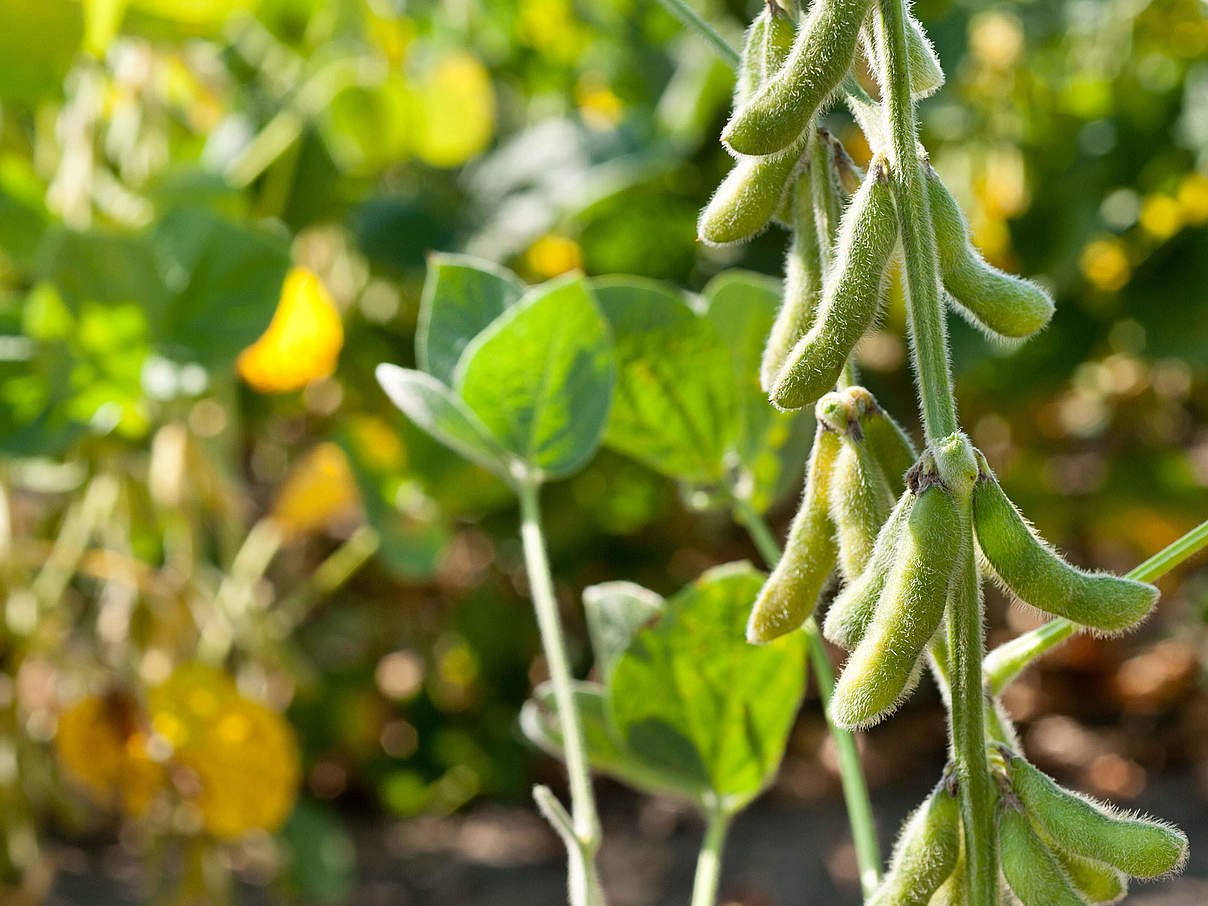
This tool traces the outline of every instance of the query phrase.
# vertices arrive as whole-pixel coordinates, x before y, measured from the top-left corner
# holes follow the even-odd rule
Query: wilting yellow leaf
[[[282,393],[300,389],[312,380],[330,375],[335,369],[343,342],[342,322],[327,290],[317,275],[304,268],[295,268],[286,276],[277,309],[267,330],[255,343],[240,354],[237,363],[238,373],[250,386],[263,393]]]
[[[360,496],[352,470],[344,451],[335,443],[325,442],[314,447],[300,459],[286,477],[279,490],[272,508],[272,516],[291,534],[304,534],[322,529],[333,522],[350,518],[356,514],[360,505]]]

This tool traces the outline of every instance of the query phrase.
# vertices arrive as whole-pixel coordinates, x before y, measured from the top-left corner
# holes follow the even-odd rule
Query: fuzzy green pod
[[[910,438],[897,422],[881,406],[867,389],[859,386],[847,388],[851,406],[856,413],[860,430],[867,446],[880,466],[894,497],[899,496],[905,488],[906,474],[916,463],[918,455]]]
[[[835,89],[852,64],[861,26],[871,5],[871,0],[815,0],[808,17],[801,24],[791,51],[780,70],[745,104],[735,112],[722,134],[722,140],[739,155],[769,155],[787,147],[807,130],[819,107]]]
[[[973,519],[978,542],[986,559],[1004,585],[1021,600],[1034,607],[1106,633],[1118,632],[1135,625],[1147,615],[1157,600],[1159,590],[1152,585],[1106,573],[1092,573],[1076,568],[1059,556],[1035,534],[1002,489],[982,459],[982,470],[973,492]]]
[[[929,163],[925,163],[931,213],[943,286],[962,314],[974,325],[993,335],[1007,339],[1022,339],[1036,333],[1048,323],[1054,311],[1054,303],[1047,293],[1031,281],[1009,274],[990,265],[972,245],[967,224],[957,203]]]
[[[945,83],[945,76],[931,41],[918,20],[912,15],[907,17],[906,48],[912,96],[916,99],[926,98],[935,92]],[[881,54],[882,28],[881,17],[871,14],[861,35],[861,42],[873,73],[881,81],[883,70]]]
[[[791,526],[783,554],[760,591],[747,624],[747,640],[753,643],[764,643],[799,628],[814,610],[819,594],[835,566],[837,554],[829,512],[829,496],[834,464],[839,451],[839,436],[820,423],[808,463],[804,498]]]
[[[1053,854],[1069,878],[1072,884],[1086,902],[1095,906],[1105,906],[1119,902],[1126,895],[1128,887],[1128,877],[1112,866],[1066,852],[1057,847],[1050,847]]]
[[[1026,815],[1014,803],[1006,802],[998,821],[1000,857],[1002,872],[1011,890],[1024,906],[1086,906],[1051,852],[1034,830]]]
[[[888,481],[859,432],[857,424],[843,436],[839,455],[836,460],[830,498],[830,511],[838,543],[840,572],[849,582],[861,574],[871,558],[879,531],[895,505]]]
[[[1008,756],[1008,771],[1014,792],[1032,819],[1058,847],[1079,856],[1108,864],[1133,877],[1152,878],[1179,870],[1185,862],[1188,851],[1188,839],[1179,829],[1158,820],[1116,813],[1106,805],[1063,788],[1020,756]]]
[[[753,21],[745,33],[743,47],[736,77],[733,101],[734,107],[739,107],[752,97],[764,80],[763,56],[765,39],[770,16],[766,6]]]
[[[763,157],[745,157],[740,159],[723,181],[701,214],[698,223],[698,238],[708,244],[720,246],[745,242],[765,229],[782,205],[789,188],[803,165],[802,158],[807,136],[803,136],[784,151]]]
[[[808,332],[814,321],[822,287],[821,252],[816,231],[807,179],[799,177],[792,191],[794,232],[793,239],[786,257],[782,302],[766,342],[760,366],[761,388],[767,393],[783,368],[787,356],[801,338]]]
[[[906,820],[891,859],[889,870],[880,885],[866,902],[865,906],[928,906],[933,896],[952,874],[959,860],[962,841],[959,800],[953,786],[943,781]]]
[[[783,409],[797,409],[812,403],[833,387],[855,345],[874,320],[880,300],[885,268],[897,240],[897,222],[884,162],[879,159],[872,167],[843,216],[834,265],[827,275],[822,298],[814,325],[793,349],[770,394],[773,403]]]
[[[879,530],[869,562],[863,571],[848,583],[831,604],[824,623],[823,634],[831,643],[850,651],[855,649],[865,634],[876,612],[876,607],[894,564],[899,546],[915,497],[913,493],[907,491],[899,499],[889,517]]]
[[[879,599],[872,622],[846,664],[836,686],[830,708],[832,719],[841,726],[856,729],[872,726],[896,709],[917,681],[920,672],[923,650],[938,628],[945,610],[948,588],[962,549],[961,519],[956,505],[942,484],[926,475],[919,485],[892,568]]]
[[[810,161],[809,176],[812,198],[812,209],[816,224],[816,232],[822,246],[824,272],[831,268],[843,210],[843,201],[838,172],[835,163],[835,144],[827,130],[819,128],[809,150]]]

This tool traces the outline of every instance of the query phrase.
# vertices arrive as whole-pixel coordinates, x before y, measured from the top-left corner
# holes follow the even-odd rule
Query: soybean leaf
[[[600,306],[611,325],[617,350],[618,372],[617,392],[605,443],[669,477],[706,484],[723,478],[726,453],[737,431],[737,414],[729,350],[713,325],[693,311],[678,292],[654,282],[628,277],[611,277],[593,283]]]
[[[734,808],[746,803],[771,781],[779,764],[804,688],[804,636],[794,632],[766,646],[747,645],[744,632],[748,612],[764,581],[763,575],[745,562],[714,568],[668,600],[659,623],[638,633],[614,669],[608,692],[614,723],[626,746],[647,763],[702,773],[712,791]]]
[[[760,359],[780,303],[780,281],[760,274],[731,269],[719,275],[706,286],[703,293],[707,316],[730,347],[735,385],[738,389],[739,430],[734,443],[734,451],[749,479],[748,490],[753,504],[762,512],[798,482],[812,430],[811,420],[798,413],[777,411],[759,386]]]
[[[228,368],[240,351],[256,340],[269,324],[278,303],[284,278],[290,265],[289,245],[283,236],[237,224],[203,209],[177,209],[163,216],[150,237],[159,270],[168,294],[158,311],[152,311],[153,330],[162,354],[182,361],[194,361],[216,368]]]
[[[489,262],[463,255],[435,254],[430,257],[419,313],[416,340],[416,354],[419,367],[447,384],[451,384],[455,367],[466,346],[508,308],[522,297],[525,287],[511,272]]]
[[[573,682],[573,693],[584,736],[589,763],[594,770],[607,774],[637,789],[651,793],[676,795],[700,802],[708,789],[701,775],[682,771],[676,767],[647,762],[627,747],[610,725],[609,708],[606,690],[599,683]],[[521,729],[531,742],[555,757],[563,758],[563,740],[552,685],[547,682],[540,685],[522,709],[520,720]]]
[[[584,280],[578,276],[556,280],[535,288],[482,332],[466,348],[456,368],[455,384],[466,404],[474,411],[502,446],[540,474],[554,478],[565,477],[584,465],[597,449],[607,420],[616,376],[612,341],[606,321],[601,315]]]
[[[505,479],[509,477],[508,456],[473,412],[447,387],[426,373],[389,364],[379,364],[375,373],[378,381],[392,402],[414,422],[435,438],[456,452]]]
[[[634,634],[661,612],[663,605],[662,597],[638,584],[622,581],[614,581],[587,587],[582,593],[588,631],[597,668],[603,681],[607,684],[616,663],[630,643]]]

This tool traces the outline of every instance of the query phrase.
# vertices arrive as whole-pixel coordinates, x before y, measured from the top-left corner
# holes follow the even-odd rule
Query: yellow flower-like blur
[[[336,443],[324,442],[314,447],[299,460],[282,483],[272,508],[272,516],[291,534],[303,534],[320,530],[334,522],[355,516],[360,506],[360,496],[352,470],[344,451]]]
[[[1180,183],[1177,193],[1177,199],[1182,208],[1184,218],[1189,224],[1200,225],[1208,222],[1208,178],[1197,172],[1193,172],[1186,175]]]
[[[1108,291],[1118,290],[1127,283],[1131,275],[1131,267],[1121,242],[1114,238],[1094,240],[1084,248],[1080,257],[1081,270],[1088,281],[1097,288]]]
[[[1155,239],[1165,240],[1177,233],[1183,227],[1183,212],[1178,202],[1173,198],[1167,195],[1155,193],[1146,197],[1143,202],[1139,218],[1140,226]]]
[[[253,388],[263,393],[282,393],[300,389],[313,380],[330,375],[335,369],[343,342],[343,329],[340,316],[326,288],[316,274],[304,268],[292,269],[284,281],[278,306],[269,327],[257,341],[240,354],[237,363],[238,373]]]
[[[444,57],[414,85],[415,93],[416,132],[413,147],[415,155],[431,166],[447,168],[459,166],[485,150],[494,134],[496,107],[494,92],[489,73],[478,59],[464,52],[454,52]]]
[[[136,702],[120,694],[85,697],[60,716],[55,741],[56,753],[67,774],[96,801],[108,807],[116,807],[133,817],[144,814],[157,791],[162,787],[164,779],[162,766],[151,759],[147,751],[148,733],[141,725]]]
[[[582,252],[580,247],[573,239],[553,234],[549,234],[536,240],[526,254],[526,262],[531,270],[542,279],[549,279],[582,266]]]
[[[277,713],[242,696],[227,674],[203,665],[189,664],[178,667],[164,683],[149,692],[146,713],[130,697],[115,695],[85,698],[61,716],[54,746],[67,772],[100,804],[115,804],[132,817],[142,815],[156,795],[170,790],[198,808],[205,831],[218,838],[231,839],[253,829],[277,830],[293,809],[300,775],[299,751],[291,726]],[[162,761],[150,758],[153,751],[159,751]]]

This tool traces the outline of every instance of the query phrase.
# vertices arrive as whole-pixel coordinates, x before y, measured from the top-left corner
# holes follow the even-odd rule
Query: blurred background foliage
[[[695,290],[730,266],[778,275],[787,238],[775,228],[742,249],[711,249],[695,241],[696,213],[730,165],[716,138],[728,109],[732,74],[651,0],[8,0],[0,6],[0,571],[5,597],[0,646],[0,789],[5,895],[37,902],[98,851],[141,867],[123,877],[160,901],[216,901],[233,876],[311,902],[352,898],[356,867],[447,847],[485,863],[554,852],[540,827],[430,823],[487,800],[524,809],[532,774],[557,772],[519,740],[515,713],[544,670],[527,605],[509,495],[494,477],[448,454],[393,411],[371,377],[379,360],[410,365],[426,252],[460,251],[501,262],[534,282],[574,269],[655,277]],[[1059,298],[1053,325],[1019,350],[993,349],[959,319],[950,325],[963,421],[1021,507],[1079,562],[1124,570],[1178,536],[1208,512],[1208,10],[1200,0],[1071,0],[993,4],[918,0],[950,81],[921,111],[924,139],[991,261],[1044,281]],[[1012,689],[1010,703],[1040,761],[1117,800],[1135,798],[1163,771],[1195,775],[1208,791],[1208,702],[1202,691],[1208,575],[1167,579],[1160,614],[1129,641],[1078,640]],[[724,517],[703,512],[644,466],[607,451],[546,497],[554,566],[580,660],[587,657],[575,601],[583,585],[623,577],[667,594],[712,564],[753,554]],[[867,385],[907,423],[914,412],[899,291],[857,354]],[[868,742],[872,782],[886,785],[941,749],[936,702],[926,696]],[[836,784],[816,708],[806,708],[777,792],[802,801],[833,795]],[[736,42],[757,0],[704,0],[694,5]],[[859,160],[868,150],[844,112],[825,119]],[[993,632],[1021,630],[1033,618],[998,601]],[[416,880],[390,890],[441,899]],[[850,860],[838,850],[831,870],[839,884]],[[792,510],[784,501],[770,512],[783,526]]]

